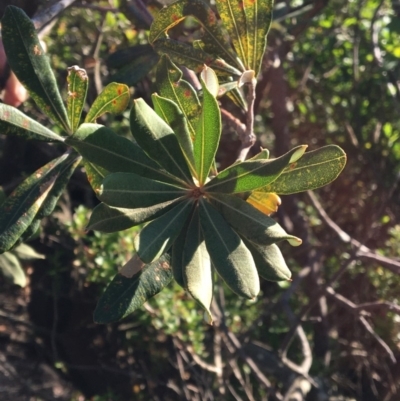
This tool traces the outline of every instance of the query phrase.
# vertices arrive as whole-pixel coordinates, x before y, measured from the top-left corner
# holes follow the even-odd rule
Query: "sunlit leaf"
[[[203,91],[203,100],[201,116],[198,124],[196,128],[196,134],[194,142],[194,153],[197,176],[200,184],[204,184],[209,174],[211,168],[214,162],[216,152],[219,144],[221,133],[221,115],[218,103],[215,97],[210,93],[202,80],[201,80]]]
[[[125,208],[138,208],[149,207],[161,203],[176,199],[185,195],[187,191],[180,187],[142,177],[132,173],[112,173],[105,177],[101,190],[98,195],[99,199],[110,206]]]
[[[135,255],[121,270],[114,278],[101,297],[94,312],[94,322],[102,324],[111,323],[120,320],[142,306],[145,302],[158,293],[172,281],[172,272],[169,263],[169,256],[165,255],[153,263],[146,265]]]
[[[174,102],[170,100],[153,93],[152,97],[154,109],[161,118],[171,127],[175,134],[185,158],[188,166],[193,176],[196,176],[195,164],[193,150],[193,143],[190,134],[187,120],[182,112]]]
[[[57,85],[56,80],[48,60],[37,36],[35,28],[32,22],[26,14],[19,8],[12,6],[8,6],[5,11],[2,21],[2,39],[7,56],[7,60],[15,74],[28,90],[31,96],[45,114],[52,118],[62,126],[66,132],[70,132],[70,122],[59,91]]]
[[[279,158],[264,160],[250,160],[235,164],[222,171],[207,184],[206,183],[205,189],[212,192],[235,193],[251,191],[265,186],[277,179],[284,169],[286,167],[295,160],[299,159],[305,151],[307,145],[303,145],[293,149]]]
[[[220,276],[232,290],[239,295],[252,299],[256,297],[259,291],[260,287],[258,275],[252,255],[240,238],[232,229],[222,216],[206,201],[202,199],[200,202],[200,219],[205,238],[206,246],[214,266]]]
[[[281,199],[279,197],[276,193],[267,192],[263,192],[253,191],[246,201],[254,207],[263,213],[267,215],[277,212],[278,207],[281,203]]]
[[[21,183],[0,206],[0,253],[8,251],[31,224],[39,210],[55,183],[57,178],[64,167],[63,162],[68,158],[69,154],[64,155],[50,162],[38,170]]]
[[[170,59],[167,55],[163,55],[158,64],[156,72],[156,81],[159,94],[163,97],[169,99],[175,103],[181,111],[186,119],[191,137],[193,140],[195,136],[195,128],[199,119],[201,111],[201,106],[195,89],[186,81],[182,79],[182,72]]]
[[[159,39],[164,38],[170,29],[175,26],[187,17],[191,16],[195,17],[202,26],[203,32],[203,41],[205,45],[205,50],[212,54],[216,54],[220,57],[240,67],[240,62],[231,47],[229,42],[220,26],[214,13],[209,5],[205,2],[201,0],[179,0],[165,7],[158,12],[151,26],[150,31],[149,40],[152,44]]]
[[[154,44],[155,50],[160,54],[169,56],[174,63],[184,65],[196,72],[201,72],[204,66],[204,64],[214,69],[217,74],[226,75],[241,76],[241,71],[226,62],[222,59],[208,53],[201,49],[195,48],[188,44],[170,39],[158,39]]]
[[[85,172],[90,185],[96,194],[97,195],[99,194],[101,190],[101,186],[105,176],[109,174],[109,172],[105,169],[97,165],[92,163],[85,159],[84,158],[82,163],[85,169]]]
[[[0,255],[0,271],[6,279],[12,283],[21,287],[25,287],[27,283],[26,276],[24,271],[18,259],[15,255],[10,252],[6,252]]]
[[[158,204],[145,208],[139,208],[133,209],[112,207],[102,203],[98,204],[93,210],[86,230],[96,230],[101,232],[110,233],[124,230],[131,227],[141,224],[158,217],[165,213],[175,206],[175,201],[173,200]]]
[[[68,115],[71,123],[71,127],[72,133],[76,131],[80,124],[81,116],[82,112],[85,102],[89,83],[87,74],[85,70],[80,68],[77,66],[73,66],[68,69],[68,74],[67,78],[68,86],[67,109]]]
[[[179,182],[179,180],[167,172],[160,169],[159,165],[149,158],[138,145],[127,139],[116,134],[110,129],[98,124],[82,124],[73,136],[67,138],[66,143],[72,146],[86,159],[90,162],[110,172],[132,172],[139,175],[168,182]]]
[[[150,263],[158,258],[170,248],[182,229],[187,219],[192,208],[192,202],[188,201],[178,203],[176,206],[166,213],[147,224],[135,238],[134,242],[137,253],[141,260],[146,263]]]
[[[154,160],[163,168],[175,176],[188,183],[192,182],[191,174],[189,170],[177,138],[169,125],[165,123],[163,119],[142,99],[136,99],[130,115],[130,124],[132,134],[141,148]]]
[[[274,244],[266,246],[262,246],[246,241],[244,242],[252,254],[259,274],[264,279],[271,281],[277,281],[290,280],[292,275],[288,267],[278,246]]]
[[[198,210],[196,209],[192,216],[191,220],[186,233],[186,239],[183,251],[183,279],[185,284],[185,288],[189,293],[200,305],[207,312],[207,322],[212,323],[212,317],[210,307],[213,296],[213,281],[210,256],[206,247],[203,236],[200,223]]]
[[[275,192],[279,194],[286,195],[318,188],[327,184],[336,179],[343,169],[346,163],[346,155],[342,149],[335,145],[329,145],[313,151],[305,153],[302,158],[286,167],[276,181],[258,190],[264,192]]]
[[[68,153],[68,157],[60,163],[59,172],[54,184],[48,194],[45,200],[41,206],[35,218],[41,218],[49,216],[53,212],[60,197],[64,191],[71,177],[82,158],[74,151]]]
[[[216,3],[218,11],[231,38],[236,51],[242,61],[247,69],[254,70],[258,74],[263,55],[264,55],[266,43],[266,37],[271,23],[273,4],[273,0],[217,0]]]
[[[122,113],[127,107],[130,100],[130,96],[129,87],[124,84],[112,82],[106,86],[93,103],[85,119],[85,122],[88,123],[94,122],[105,113],[118,114]]]
[[[26,138],[48,142],[60,142],[64,141],[64,138],[56,134],[39,123],[24,114],[15,108],[2,103],[0,103],[0,130],[1,134],[11,135],[15,135]]]
[[[258,244],[265,245],[269,245],[282,240],[287,240],[291,245],[296,246],[301,244],[301,239],[288,234],[285,231],[275,220],[265,215],[245,201],[236,196],[218,194],[214,194],[213,199],[217,202],[218,210],[229,224],[239,233],[248,239]]]
[[[23,243],[13,249],[12,253],[16,255],[19,259],[24,260],[45,259],[45,255],[41,254],[37,252],[30,246],[26,244]]]

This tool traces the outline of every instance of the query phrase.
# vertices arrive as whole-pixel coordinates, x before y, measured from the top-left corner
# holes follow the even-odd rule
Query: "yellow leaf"
[[[247,200],[248,204],[249,203],[260,211],[267,215],[269,215],[277,211],[278,207],[281,203],[280,197],[275,193],[269,193],[253,191],[251,195]]]

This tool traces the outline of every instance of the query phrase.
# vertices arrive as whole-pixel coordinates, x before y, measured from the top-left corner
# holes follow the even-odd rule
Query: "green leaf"
[[[0,129],[2,134],[11,135],[15,135],[23,137],[26,139],[31,139],[48,142],[63,142],[64,138],[56,134],[39,123],[25,115],[16,108],[0,103]]]
[[[114,278],[101,297],[94,312],[94,322],[101,324],[105,324],[115,322],[127,316],[139,308],[152,297],[164,289],[172,281],[172,272],[169,263],[169,256],[165,255],[153,263],[146,265],[135,255],[121,270]]]
[[[30,246],[26,244],[22,243],[13,249],[12,251],[19,259],[24,260],[45,259],[44,255],[37,252]]]
[[[226,75],[231,75],[239,77],[242,73],[238,69],[229,64],[222,59],[208,53],[201,49],[195,48],[188,44],[183,42],[176,41],[172,39],[158,39],[153,45],[155,50],[162,55],[168,55],[172,61],[177,64],[184,65],[197,73],[201,72],[205,64],[215,70],[217,74]]]
[[[100,117],[106,113],[116,114],[120,114],[127,108],[130,98],[130,94],[128,86],[124,84],[112,82],[106,86],[103,90],[95,100],[90,109],[85,119],[85,122],[88,123],[94,122]]]
[[[292,163],[284,169],[281,175],[272,183],[265,187],[259,189],[260,192],[273,192],[284,195],[287,195],[304,191],[318,188],[327,184],[336,179],[343,169],[346,163],[346,155],[342,149],[335,145],[329,145],[316,150],[305,153],[301,159]]]
[[[186,119],[190,135],[193,141],[196,132],[195,128],[198,122],[201,111],[201,106],[195,89],[186,81],[182,79],[182,72],[170,59],[167,55],[163,55],[158,64],[156,72],[156,81],[158,90],[161,96],[169,99],[175,103],[181,111]],[[171,125],[172,128],[175,128]]]
[[[153,45],[155,41],[165,37],[170,29],[189,16],[195,17],[202,26],[203,35],[202,39],[204,43],[206,51],[212,54],[217,54],[218,56],[235,64],[240,68],[242,66],[225,35],[218,22],[216,16],[210,6],[205,2],[201,0],[179,0],[165,7],[158,12],[150,28],[149,40]]]
[[[202,80],[201,80],[203,91],[203,101],[201,117],[198,125],[196,128],[196,134],[194,144],[194,153],[198,180],[201,185],[205,183],[213,164],[219,143],[221,134],[221,116],[218,103],[215,97],[211,94]]]
[[[283,228],[273,219],[267,216],[245,201],[236,196],[217,194],[213,194],[213,199],[218,202],[218,210],[229,224],[239,233],[251,241],[261,245],[270,245],[282,240],[287,240],[291,245],[296,246],[301,244],[301,240],[294,236],[287,234]]]
[[[279,281],[290,280],[292,275],[288,267],[278,246],[274,244],[266,246],[262,246],[252,243],[249,241],[243,240],[252,254],[259,274],[263,279],[270,281]]]
[[[185,195],[188,192],[180,187],[157,181],[142,177],[132,173],[112,173],[105,177],[100,193],[98,195],[99,199],[110,206],[126,208],[138,208],[149,207],[161,203],[176,199]]]
[[[68,74],[67,78],[68,86],[67,109],[68,114],[71,125],[71,129],[74,133],[78,128],[80,124],[81,116],[82,112],[85,102],[89,83],[87,74],[85,70],[80,68],[77,66],[73,66],[68,68]]]
[[[0,270],[6,279],[12,282],[12,283],[21,287],[25,287],[27,283],[26,276],[24,271],[17,257],[10,252],[5,253],[0,255]]]
[[[166,213],[147,224],[135,238],[134,242],[137,253],[141,260],[146,263],[150,263],[158,258],[170,248],[182,229],[187,219],[192,208],[192,202],[190,201],[178,203],[176,206]]]
[[[6,200],[1,204],[0,211],[0,253],[6,252],[16,243],[19,238],[32,223],[41,206],[42,206],[55,183],[57,178],[64,167],[63,163],[68,157],[68,153],[50,162],[46,165],[42,167],[30,176],[16,188]]]
[[[265,51],[266,41],[266,37],[271,23],[273,4],[273,0],[217,0],[216,3],[218,11],[231,38],[236,51],[240,58],[244,62],[246,69],[254,70],[257,76],[260,69],[260,65]]]
[[[173,130],[179,143],[187,164],[193,176],[196,176],[193,148],[193,142],[192,142],[188,126],[187,120],[177,105],[171,100],[161,97],[153,93],[152,98],[155,111]]]
[[[187,236],[187,231],[190,220],[188,219],[179,234],[177,238],[173,244],[171,250],[171,264],[174,280],[185,290],[185,283],[183,277],[183,268],[184,270],[183,261],[183,252],[185,243]]]
[[[260,160],[250,160],[235,164],[222,171],[218,175],[205,185],[205,190],[212,192],[235,193],[251,191],[265,186],[277,179],[284,169],[290,163],[299,159],[305,151],[307,145],[303,145],[293,149],[284,155],[276,159]]]
[[[36,218],[42,219],[41,218],[49,216],[53,211],[60,197],[63,192],[76,168],[81,161],[81,157],[74,151],[68,151],[68,157],[60,163],[59,168],[60,171],[58,175],[54,184],[48,194],[45,200],[41,206],[36,216]]]
[[[232,229],[222,216],[205,200],[201,198],[200,203],[200,219],[205,238],[206,246],[214,266],[220,276],[232,290],[239,295],[252,299],[256,297],[259,291],[260,287],[258,275],[252,255],[238,235]]]
[[[7,56],[7,60],[15,74],[21,82],[28,90],[31,96],[44,113],[59,123],[60,123],[67,133],[71,131],[67,113],[57,86],[56,80],[48,60],[37,36],[34,25],[27,15],[19,8],[12,6],[8,6],[5,11],[2,21],[2,37],[4,46]]]
[[[98,124],[82,124],[73,136],[67,138],[66,143],[74,148],[88,161],[110,172],[131,172],[146,177],[174,183],[181,181],[168,173],[161,170],[158,165],[145,154],[140,147],[129,140],[116,134],[110,129]]]
[[[175,201],[173,200],[158,204],[145,208],[132,209],[111,207],[103,203],[99,203],[93,210],[86,230],[96,230],[101,232],[110,233],[124,230],[158,217],[165,213],[175,206]]]
[[[213,282],[210,255],[207,250],[202,233],[199,217],[198,209],[196,207],[186,233],[186,239],[183,252],[183,279],[185,284],[185,288],[189,293],[200,305],[206,311],[208,318],[208,322],[212,324],[212,317],[210,307],[213,296]]]
[[[176,136],[172,130],[143,99],[136,99],[132,108],[130,118],[131,131],[138,144],[149,156],[170,173],[188,183],[193,182],[188,167]]]
[[[97,165],[92,163],[87,160],[83,159],[83,163],[85,170],[86,175],[89,182],[89,183],[96,194],[97,195],[99,194],[101,190],[101,186],[104,179],[109,173],[107,170]]]

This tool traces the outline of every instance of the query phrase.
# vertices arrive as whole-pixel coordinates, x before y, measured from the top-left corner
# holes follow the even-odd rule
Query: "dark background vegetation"
[[[44,220],[39,236],[29,244],[47,258],[23,264],[29,281],[23,289],[0,277],[0,400],[284,400],[329,400],[392,401],[400,399],[400,278],[400,168],[400,85],[398,81],[400,65],[400,3],[395,0],[278,1],[257,89],[256,118],[257,146],[267,147],[275,157],[297,144],[308,144],[310,149],[333,143],[345,148],[349,161],[342,175],[332,184],[315,192],[285,197],[276,217],[287,231],[304,239],[301,247],[280,246],[293,273],[293,283],[262,282],[262,293],[255,302],[239,299],[221,284],[215,296],[220,313],[214,326],[204,324],[201,311],[176,284],[169,287],[130,317],[113,325],[95,325],[91,319],[95,304],[106,284],[133,251],[134,230],[108,235],[84,231],[90,211],[97,202],[81,169],[75,173],[54,215]],[[77,1],[48,28],[44,38],[59,84],[66,93],[66,67],[77,64],[88,71],[91,82],[88,96],[90,103],[116,71],[107,68],[106,59],[113,51],[137,44],[145,44],[148,25],[136,12],[141,4],[154,14],[161,5],[155,1]],[[0,135],[0,185],[7,195],[23,178],[62,152],[55,146]],[[217,162],[222,166],[234,162],[240,142],[231,127],[225,127]],[[133,97],[149,97],[153,89],[154,72],[150,72],[132,88]],[[128,112],[119,117],[102,121],[126,136]],[[1,1],[0,10],[8,3],[20,5],[33,16],[36,1]],[[30,100],[21,109],[41,122],[44,118]],[[242,114],[224,99],[222,104],[242,120]],[[55,1],[37,1],[39,7],[47,7]],[[190,25],[180,33],[192,35]]]

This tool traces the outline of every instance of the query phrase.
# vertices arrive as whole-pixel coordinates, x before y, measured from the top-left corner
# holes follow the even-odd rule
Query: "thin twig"
[[[221,115],[223,120],[226,125],[230,127],[237,132],[239,138],[243,141],[246,135],[246,125],[241,122],[241,121],[226,110],[222,108],[221,109]]]
[[[335,300],[339,302],[352,312],[357,314],[357,316],[364,327],[376,340],[386,352],[389,356],[392,362],[395,363],[397,362],[395,357],[391,349],[381,337],[375,332],[373,328],[363,315],[359,312],[359,308],[353,302],[341,295],[336,293],[330,286],[326,290],[328,294],[334,298]]]
[[[254,133],[254,106],[256,95],[256,88],[257,82],[256,78],[252,78],[247,84],[247,94],[246,98],[247,104],[246,132],[245,136],[240,138],[242,142],[241,148],[237,160],[240,161],[244,161],[246,158],[251,148],[256,142],[256,137]]]
[[[381,264],[391,271],[396,274],[400,274],[400,261],[395,260],[378,254],[357,240],[353,238],[339,227],[328,215],[312,191],[307,191],[307,194],[312,204],[326,224],[333,230],[344,243],[348,243],[357,248],[356,252],[356,256],[359,257],[370,259]]]

